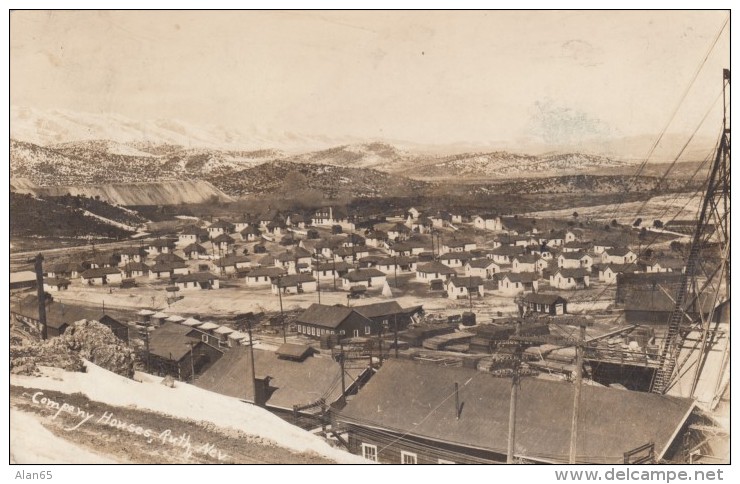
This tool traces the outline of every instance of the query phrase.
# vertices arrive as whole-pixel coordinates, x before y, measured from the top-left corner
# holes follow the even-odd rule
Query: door
[[[560,315],[564,314],[564,308],[563,304],[557,304],[555,310],[556,308],[556,315]]]

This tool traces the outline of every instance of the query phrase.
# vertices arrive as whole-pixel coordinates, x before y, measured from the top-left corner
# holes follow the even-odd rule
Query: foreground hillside
[[[161,384],[162,379],[145,374],[137,374],[136,381],[119,376],[88,363],[86,373],[47,369],[43,376],[10,375],[11,408],[24,413],[22,418],[32,416],[53,434],[104,458],[139,463],[359,463],[364,459],[330,446],[323,440],[286,422],[263,409],[236,399],[209,392],[181,382],[175,382],[173,387]],[[82,424],[83,418],[67,412],[52,421],[53,410],[35,402],[44,397],[82,409],[92,416]],[[26,455],[13,455],[16,461],[36,462],[36,456],[26,448]],[[11,434],[11,452],[15,447],[16,439],[23,439],[23,435]],[[111,425],[112,418],[127,424],[123,428]],[[142,428],[141,434],[128,430],[128,424]],[[79,424],[74,430],[65,432],[64,428],[73,428]],[[142,433],[149,429],[149,437]],[[105,420],[106,411],[110,418]]]

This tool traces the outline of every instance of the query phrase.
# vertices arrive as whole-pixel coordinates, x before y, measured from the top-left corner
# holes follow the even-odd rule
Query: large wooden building
[[[354,309],[342,306],[333,306],[314,303],[295,320],[299,334],[318,338],[326,334],[346,335],[348,337],[370,336],[379,332],[380,325],[374,322]]]
[[[335,418],[336,427],[348,433],[349,450],[370,460],[386,463],[404,464],[501,463],[506,461],[511,380],[472,369],[441,366],[410,361],[390,359]],[[692,400],[655,394],[584,385],[581,390],[581,411],[578,418],[576,463],[622,464],[625,452],[652,443],[656,460],[668,457],[678,449],[679,436],[695,406]],[[539,463],[567,463],[569,457],[573,391],[572,383],[532,378],[522,379],[517,406],[514,457]]]

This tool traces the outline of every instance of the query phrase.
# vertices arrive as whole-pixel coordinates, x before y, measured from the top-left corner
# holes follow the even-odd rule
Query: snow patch
[[[178,418],[209,422],[220,427],[238,430],[248,434],[268,439],[283,447],[299,452],[313,452],[341,463],[369,463],[365,459],[332,447],[322,439],[288,423],[264,409],[235,398],[219,395],[182,382],[176,382],[174,389],[161,384],[162,378],[137,373],[138,381],[130,380],[103,369],[86,361],[87,373],[65,372],[56,370],[41,377],[11,375],[10,385],[71,393],[80,392],[93,400],[117,406],[131,406],[165,414]]]

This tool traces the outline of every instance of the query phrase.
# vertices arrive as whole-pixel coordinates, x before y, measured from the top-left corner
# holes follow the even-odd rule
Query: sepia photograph
[[[566,465],[600,464],[586,480],[614,480],[629,465],[628,480],[650,480],[643,469],[667,469],[679,463],[688,480],[723,480],[723,466],[730,463],[730,10],[13,10],[9,12],[9,464],[15,479],[43,479],[55,464],[434,464],[557,464],[566,469],[549,475],[550,481],[583,479]]]

